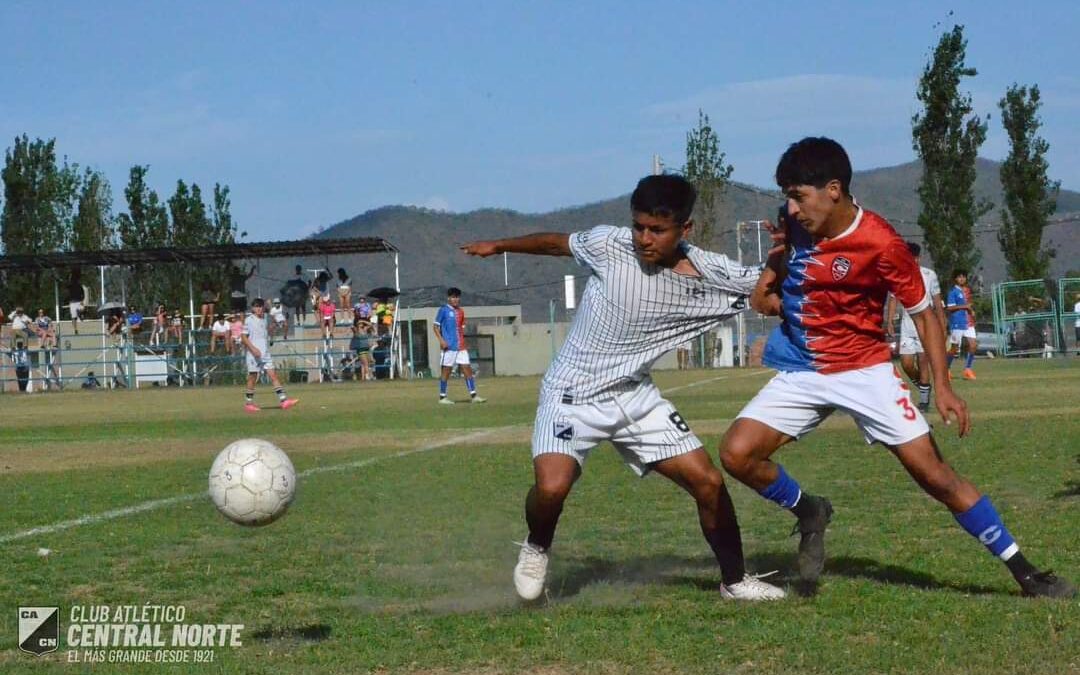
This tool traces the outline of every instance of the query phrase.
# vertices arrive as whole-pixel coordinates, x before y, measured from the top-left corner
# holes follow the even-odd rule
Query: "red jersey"
[[[782,284],[783,323],[769,336],[763,359],[765,365],[784,371],[815,370],[826,374],[868,367],[890,361],[891,347],[885,342],[882,321],[883,308],[888,294],[892,293],[911,315],[930,306],[918,264],[902,239],[887,221],[878,215],[860,208],[851,226],[835,238],[815,240],[795,219],[789,219],[787,272]]]

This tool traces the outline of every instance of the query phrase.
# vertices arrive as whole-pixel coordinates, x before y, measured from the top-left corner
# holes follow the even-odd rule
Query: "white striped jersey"
[[[247,336],[250,342],[261,352],[265,354],[268,350],[268,336],[267,323],[265,315],[261,318],[252,313],[247,316],[244,321],[243,334]]]
[[[933,297],[940,294],[940,285],[938,277],[934,270],[920,265],[920,270],[930,305],[931,312],[934,307]],[[898,303],[901,313],[901,338],[918,337],[914,323],[906,309],[903,307],[902,303]]]
[[[635,253],[630,228],[602,225],[570,235],[570,249],[577,262],[592,271],[565,342],[544,376],[542,394],[561,395],[564,401],[575,404],[612,398],[648,379],[651,367],[666,351],[709,330],[717,323],[741,311],[760,274],[760,267],[742,267],[727,257],[683,243],[686,255],[701,276],[687,276],[640,260]]]

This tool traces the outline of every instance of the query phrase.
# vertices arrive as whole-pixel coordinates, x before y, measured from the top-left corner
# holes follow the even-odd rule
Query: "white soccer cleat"
[[[456,403],[454,401],[450,399],[445,397],[441,397],[438,402],[440,403],[438,404],[448,405],[452,405]]]
[[[473,394],[470,399],[471,403],[476,403],[476,404],[488,402],[486,401],[488,400],[480,396]]]
[[[518,562],[514,569],[513,579],[517,594],[524,600],[533,601],[540,597],[543,592],[549,557],[548,553],[527,542],[522,542]]]
[[[741,582],[729,585],[721,584],[720,589],[721,596],[726,599],[750,601],[764,601],[779,600],[786,597],[786,591],[763,581],[759,578],[773,573],[760,575],[746,574]]]

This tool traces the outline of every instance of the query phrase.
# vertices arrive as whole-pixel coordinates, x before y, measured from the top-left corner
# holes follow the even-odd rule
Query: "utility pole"
[[[663,167],[664,167],[662,159],[659,154],[654,154],[653,157],[652,175],[661,175],[663,172]]]
[[[736,318],[737,328],[737,338],[739,365],[740,369],[746,367],[745,332],[745,324],[744,311],[740,311]],[[746,222],[740,221],[736,223],[736,233],[737,261],[740,267],[743,265],[743,259],[741,239],[741,232]]]

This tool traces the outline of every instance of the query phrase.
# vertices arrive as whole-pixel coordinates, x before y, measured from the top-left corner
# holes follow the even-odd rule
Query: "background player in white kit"
[[[760,601],[785,597],[784,591],[745,573],[741,539],[732,501],[720,473],[675,407],[663,398],[650,377],[651,366],[661,355],[740,311],[760,272],[757,268],[741,268],[726,257],[690,246],[684,239],[692,227],[690,218],[697,193],[682,177],[665,175],[642,178],[631,197],[632,228],[601,226],[574,234],[542,233],[507,239],[473,242],[461,247],[468,254],[484,257],[506,252],[573,257],[592,272],[565,342],[543,379],[532,439],[532,451],[535,481],[525,502],[528,537],[522,546],[513,578],[518,595],[531,601],[543,594],[549,552],[563,505],[589,452],[602,441],[610,441],[631,469],[641,476],[653,469],[689,492],[696,500],[701,528],[722,570],[722,597]]]
[[[890,294],[886,311],[887,322],[886,335],[891,340],[892,320],[898,308],[901,316],[900,334],[898,349],[902,369],[911,381],[916,384],[919,394],[918,409],[924,413],[929,411],[931,384],[931,367],[913,321],[905,308]],[[943,335],[947,325],[938,276],[934,270],[920,264],[919,268],[927,294],[931,301],[930,309],[937,318]],[[917,243],[907,242],[907,247],[917,261],[920,259],[921,248]]]
[[[252,313],[245,318],[240,342],[245,351],[245,359],[248,373],[245,394],[245,412],[257,412],[261,409],[254,403],[254,391],[256,382],[260,372],[265,371],[271,380],[282,409],[287,409],[297,404],[299,400],[288,398],[276,373],[269,349],[269,341],[265,311],[265,301],[261,298],[256,298],[251,305]]]

